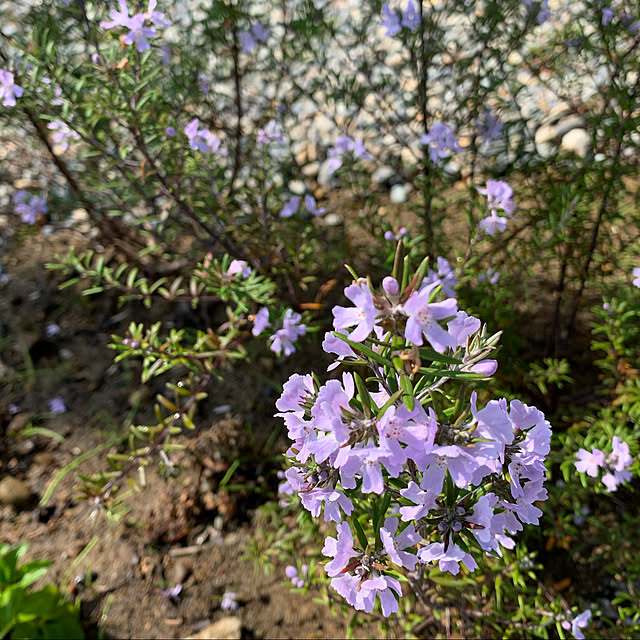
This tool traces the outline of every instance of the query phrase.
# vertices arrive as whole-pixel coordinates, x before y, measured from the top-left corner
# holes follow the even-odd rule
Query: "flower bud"
[[[398,295],[399,291],[399,285],[396,279],[390,276],[386,276],[382,282],[382,286],[385,292],[392,296]]]

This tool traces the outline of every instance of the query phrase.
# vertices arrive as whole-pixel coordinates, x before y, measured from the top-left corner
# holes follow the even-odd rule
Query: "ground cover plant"
[[[299,632],[404,637],[634,637],[640,630],[640,567],[636,550],[638,469],[640,261],[638,198],[640,6],[633,2],[423,1],[380,2],[201,0],[186,3],[89,0],[46,0],[1,5],[7,16],[0,28],[0,66],[2,291],[0,374],[8,390],[2,401],[0,491],[6,559],[24,553],[26,539],[39,539],[57,574],[68,595],[50,585],[32,594],[5,585],[2,635],[59,634],[290,636]],[[268,599],[287,603],[289,588],[308,607],[294,626]],[[88,362],[113,359],[85,384],[80,349]],[[50,629],[47,615],[53,601],[66,618]],[[242,560],[217,549],[242,539]],[[131,616],[142,590],[155,604]],[[77,531],[73,550],[66,549],[62,530]],[[240,576],[256,566],[258,590]],[[31,609],[42,595],[42,625]],[[319,627],[328,604],[336,620]],[[32,253],[39,264],[19,270]]]

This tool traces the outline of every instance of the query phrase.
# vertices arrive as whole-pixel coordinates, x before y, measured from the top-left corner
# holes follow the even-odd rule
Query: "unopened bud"
[[[396,279],[390,276],[388,276],[383,279],[382,284],[384,291],[388,294],[392,296],[398,295],[399,291],[399,285]]]

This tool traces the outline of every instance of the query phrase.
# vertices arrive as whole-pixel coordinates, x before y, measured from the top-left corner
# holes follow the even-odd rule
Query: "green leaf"
[[[358,539],[360,543],[362,549],[365,550],[368,545],[368,541],[365,533],[362,527],[357,518],[353,518],[353,523],[356,533]]]

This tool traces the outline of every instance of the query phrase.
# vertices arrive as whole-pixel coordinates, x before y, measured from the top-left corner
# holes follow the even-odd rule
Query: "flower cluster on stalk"
[[[535,503],[546,499],[544,460],[550,449],[551,427],[542,412],[517,400],[492,400],[480,409],[475,390],[463,406],[460,393],[456,415],[428,402],[447,379],[489,377],[496,371],[497,362],[488,358],[499,336],[487,336],[479,320],[458,309],[456,298],[439,299],[441,282],[431,282],[419,273],[403,287],[394,277],[385,278],[378,293],[368,280],[356,279],[344,292],[354,306],[333,308],[335,331],[326,335],[323,350],[337,356],[337,364],[369,368],[368,386],[356,372],[348,372],[321,385],[316,376],[293,374],[276,404],[292,442],[287,454],[290,464],[280,488],[282,495],[296,495],[311,515],[337,524],[337,537],[327,537],[322,553],[330,559],[324,567],[334,589],[358,610],[371,611],[378,599],[385,617],[398,610],[402,590],[398,575],[403,569],[413,571],[416,565],[437,563],[441,571],[459,574],[461,565],[473,572],[478,554],[502,555],[502,548],[514,548],[513,536],[527,524],[537,524],[542,513]],[[374,515],[363,516],[363,504],[376,504]],[[423,373],[427,376],[439,365],[438,375],[420,380]],[[374,529],[367,538],[364,529]]]

